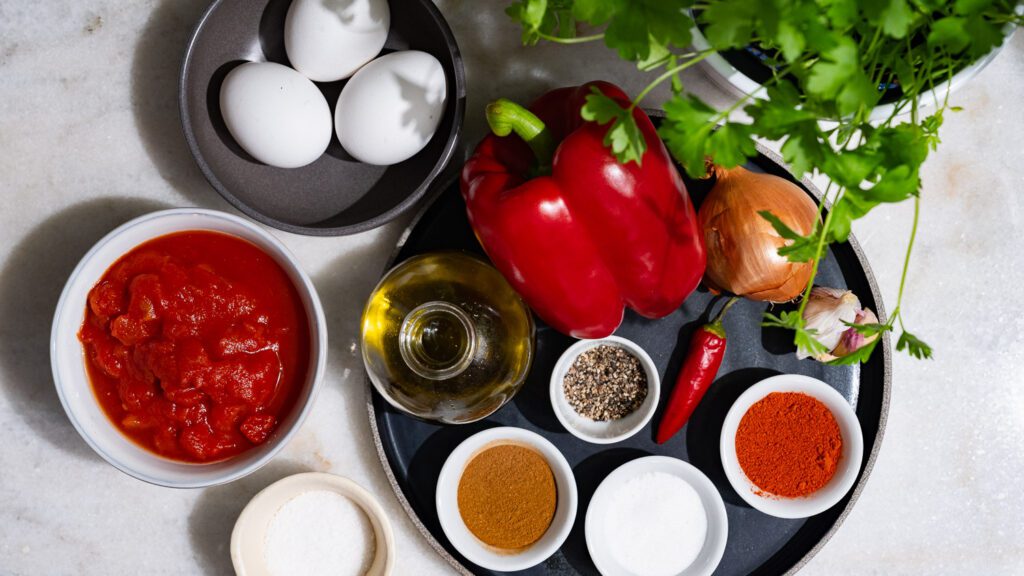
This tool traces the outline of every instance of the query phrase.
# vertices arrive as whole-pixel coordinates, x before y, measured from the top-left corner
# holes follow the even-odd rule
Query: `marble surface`
[[[60,289],[74,264],[99,237],[129,218],[157,208],[192,205],[231,210],[204,182],[187,152],[178,123],[175,89],[181,50],[205,0],[112,0],[31,2],[0,0],[0,327],[0,574],[227,574],[232,570],[226,546],[235,517],[250,497],[273,480],[301,470],[320,470],[346,475],[376,493],[393,520],[400,552],[397,575],[452,573],[412,527],[391,492],[372,446],[364,405],[363,373],[356,346],[358,314],[405,222],[352,237],[327,239],[278,234],[310,272],[324,301],[332,340],[325,389],[296,439],[268,467],[227,486],[187,491],[153,487],[121,474],[90,451],[64,416],[53,388],[47,348],[50,321]],[[992,65],[952,99],[966,111],[950,115],[942,132],[944,143],[925,165],[922,225],[905,303],[907,322],[935,346],[936,359],[922,363],[897,354],[889,422],[880,457],[860,501],[836,536],[804,570],[805,574],[1024,574],[1024,499],[1019,478],[1024,474],[1024,376],[1024,302],[1015,297],[1024,278],[1024,218],[1021,191],[1024,187],[1024,35],[1018,34]],[[546,88],[603,77],[635,92],[647,81],[600,46],[520,48],[517,31],[500,11],[503,3],[439,0],[465,55],[470,92],[466,136],[471,143],[483,133],[481,105],[498,94],[524,100]],[[892,307],[911,213],[908,205],[878,210],[854,227]],[[719,105],[728,100],[697,71],[687,77],[687,87]]]

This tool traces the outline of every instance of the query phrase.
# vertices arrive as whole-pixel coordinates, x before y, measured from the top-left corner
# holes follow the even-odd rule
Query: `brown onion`
[[[808,284],[813,262],[791,262],[776,252],[787,243],[758,212],[768,210],[794,231],[805,236],[812,232],[818,217],[817,206],[807,193],[795,184],[777,176],[752,172],[742,167],[726,169],[715,166],[713,170],[718,180],[699,209],[698,217],[703,230],[707,255],[705,282],[712,290],[724,291],[755,300],[783,302],[795,299]]]

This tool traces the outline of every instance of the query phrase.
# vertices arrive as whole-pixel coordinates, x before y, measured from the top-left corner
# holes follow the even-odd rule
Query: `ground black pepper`
[[[585,351],[576,358],[563,379],[563,389],[567,400],[574,410],[582,416],[597,421],[615,420],[624,417],[639,408],[647,397],[648,389],[647,375],[638,358],[618,346],[600,345]]]

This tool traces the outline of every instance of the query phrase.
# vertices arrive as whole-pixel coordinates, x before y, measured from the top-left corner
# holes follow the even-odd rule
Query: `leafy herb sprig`
[[[611,124],[605,142],[622,162],[640,162],[646,147],[630,112],[657,86],[669,80],[673,88],[659,132],[669,150],[692,177],[704,177],[706,157],[728,168],[756,155],[754,136],[779,142],[783,156],[797,176],[818,173],[830,179],[824,195],[833,207],[809,236],[800,235],[769,213],[762,214],[788,243],[778,253],[795,262],[813,261],[813,271],[798,310],[765,315],[764,324],[793,329],[795,343],[815,353],[823,348],[802,316],[823,254],[829,243],[847,241],[852,223],[880,205],[913,200],[914,210],[896,304],[887,323],[854,326],[865,336],[900,329],[896,348],[916,358],[930,358],[932,348],[905,328],[901,306],[920,213],[920,167],[939,142],[938,132],[946,112],[959,110],[948,103],[948,90],[939,94],[936,88],[1002,43],[1006,26],[1024,23],[1019,0],[605,0],[517,0],[506,11],[522,28],[524,45],[545,41],[569,44],[600,40],[643,72],[662,71],[625,109],[597,91],[589,96],[581,114],[588,120]],[[762,50],[772,73],[761,94],[747,94],[726,110],[717,111],[697,97],[684,93],[680,73],[716,51],[744,48],[752,44]],[[899,95],[888,118],[872,123],[870,115],[887,89],[898,87]],[[691,14],[695,14],[711,49],[695,52],[686,50],[691,42]],[[878,340],[836,363],[866,362]],[[731,114],[742,107],[751,122],[730,119]],[[576,34],[580,23],[601,32],[582,36]],[[897,118],[909,113],[909,122]]]

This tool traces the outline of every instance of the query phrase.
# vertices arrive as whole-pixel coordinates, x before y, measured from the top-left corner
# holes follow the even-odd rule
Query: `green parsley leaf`
[[[880,339],[875,339],[847,356],[836,358],[827,362],[830,365],[852,365],[867,362],[870,358]]]
[[[637,68],[642,71],[649,71],[660,67],[666,64],[673,55],[664,44],[659,43],[652,38],[649,41],[649,53],[646,59],[637,60]]]
[[[932,350],[930,346],[909,332],[904,330],[898,339],[896,347],[897,351],[902,351],[906,350],[908,354],[917,359],[928,359],[932,357]]]
[[[979,14],[993,4],[994,0],[956,0],[954,4],[954,12],[959,15],[970,15]]]
[[[593,25],[598,25],[603,24],[616,15],[618,11],[624,7],[624,3],[616,0],[575,0],[572,5],[572,12],[576,19],[587,22]]]
[[[862,148],[848,150],[841,154],[837,154],[826,157],[822,167],[823,171],[831,177],[837,184],[849,188],[856,188],[871,174],[879,162],[877,156]]]
[[[831,99],[836,97],[848,81],[859,73],[863,74],[859,67],[857,47],[853,40],[847,37],[843,37],[838,39],[835,47],[823,54],[823,61],[817,63],[810,68],[810,75],[806,83],[807,92],[825,99]]]
[[[903,201],[916,194],[920,184],[917,172],[908,166],[899,166],[894,169],[886,172],[878,182],[871,188],[847,187],[832,209],[832,219],[827,241],[845,242],[850,234],[853,220],[863,217],[872,209],[882,203],[894,203]]]
[[[883,32],[894,38],[905,38],[913,19],[913,14],[906,0],[890,0],[889,4],[883,10],[881,16],[881,23]]]
[[[701,12],[700,17],[703,22],[707,24],[704,34],[711,46],[717,49],[739,48],[744,46],[749,42],[752,35],[757,12],[762,9],[757,2],[753,2],[746,0],[723,0],[711,2],[705,10]]]
[[[669,46],[686,47],[691,41],[691,22],[685,10],[689,2],[682,0],[634,0],[629,3],[628,8],[617,11],[605,30],[605,43],[608,47],[616,50],[622,59],[637,62],[649,61],[652,57],[652,52],[667,52]]]
[[[856,22],[859,17],[858,0],[826,0],[821,3],[828,8],[824,11],[835,28],[844,29],[851,27]]]
[[[916,195],[920,186],[920,181],[917,172],[907,165],[901,165],[886,172],[875,185],[868,189],[859,191],[867,198],[876,203],[897,203]]]
[[[778,249],[778,254],[785,257],[792,262],[806,262],[815,260],[818,256],[819,232],[819,225],[809,236],[804,236],[793,230],[778,217],[769,211],[765,210],[757,212],[761,217],[768,221],[779,235],[787,240],[787,244]]]
[[[626,10],[615,17],[609,24],[605,31],[605,43],[608,47],[616,50],[622,59],[630,61],[641,61],[647,59],[650,54],[650,40],[643,14],[638,10]]]
[[[932,130],[931,125],[933,121],[930,116],[920,125],[908,123],[876,130],[871,134],[866,145],[873,150],[877,151],[881,166],[888,168],[907,166],[915,170],[924,162],[928,155],[930,134]],[[934,121],[941,123],[941,116]],[[937,132],[937,125],[933,128]]]
[[[787,62],[795,62],[802,54],[806,45],[806,40],[802,32],[787,20],[779,23],[776,39]]]
[[[557,25],[554,13],[549,9],[548,0],[519,0],[506,8],[506,13],[515,21],[520,22],[522,29],[522,44],[527,45],[534,45],[539,41],[541,32]]]
[[[708,153],[708,138],[713,126],[711,121],[715,114],[715,110],[693,95],[681,94],[670,99],[664,104],[665,118],[659,127],[658,132],[670,152],[692,178],[702,178],[706,175],[705,160]]]
[[[868,337],[881,334],[884,332],[893,330],[891,324],[873,323],[860,324],[842,321],[845,325],[855,329],[860,334]]]
[[[665,45],[673,45],[680,48],[688,46],[692,41],[691,30],[693,23],[686,10],[692,2],[687,0],[631,0],[629,4],[629,10],[644,10],[650,36],[658,43]]]
[[[747,159],[757,155],[757,150],[752,139],[750,125],[730,122],[721,126],[711,134],[708,143],[708,151],[715,164],[728,168],[743,164]]]
[[[815,338],[816,330],[806,329],[803,318],[797,310],[792,311],[784,311],[777,316],[765,311],[763,316],[762,327],[776,327],[794,330],[794,343],[799,350],[803,350],[814,356],[830,351]]]
[[[753,128],[757,129],[757,133],[767,139],[776,140],[791,134],[797,126],[815,131],[817,127],[817,117],[811,112],[800,107],[800,97],[795,88],[789,81],[782,80],[767,90],[768,99],[758,100],[744,108],[745,112],[754,120]]]
[[[967,50],[967,55],[972,61],[982,57],[989,53],[992,49],[1001,45],[1004,39],[1001,26],[979,15],[969,17],[966,26],[967,31],[971,38],[971,42]]]
[[[913,67],[906,56],[901,57],[897,57],[892,61],[891,65],[901,86],[905,86],[908,87],[914,85],[914,72]]]
[[[612,122],[611,126],[605,135],[604,144],[610,148],[620,163],[625,164],[633,160],[639,165],[646,150],[646,142],[630,110],[625,109],[616,101],[600,92],[597,87],[592,87],[592,93],[587,96],[581,114],[585,120],[592,121],[602,125]]]
[[[933,24],[927,38],[929,46],[945,48],[953,55],[961,52],[971,43],[971,37],[967,30],[967,19],[956,16],[949,16],[938,20]]]
[[[815,166],[819,166],[823,163],[826,156],[825,151],[829,150],[827,146],[819,140],[814,130],[803,127],[792,132],[780,149],[784,158],[794,173],[799,176],[810,172]]]
[[[846,80],[836,99],[836,108],[840,116],[846,116],[861,113],[867,114],[876,105],[882,94],[863,71],[859,71]]]

